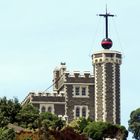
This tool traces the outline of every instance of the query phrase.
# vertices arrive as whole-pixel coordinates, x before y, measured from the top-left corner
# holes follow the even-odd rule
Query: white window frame
[[[76,119],[82,117],[83,117],[82,114],[82,109],[85,108],[86,110],[86,114],[85,118],[87,119],[89,117],[89,113],[88,106],[84,105],[83,106],[79,105],[75,105],[74,108],[73,112],[74,114],[74,119]],[[79,117],[76,117],[76,108],[79,108],[80,112],[78,113],[80,113]]]
[[[46,107],[44,106],[41,107],[41,112],[46,112]]]
[[[48,112],[48,108],[51,107],[52,111],[53,112],[50,112],[54,114],[55,110],[54,109],[54,104],[49,104],[45,103],[47,104],[40,104],[40,114],[42,111],[42,107],[45,107],[46,108],[46,112]]]
[[[89,95],[88,86],[84,85],[73,85],[73,97],[78,97],[82,98],[89,97]],[[76,88],[79,88],[79,95],[76,95]],[[85,88],[85,95],[82,95],[82,89]]]

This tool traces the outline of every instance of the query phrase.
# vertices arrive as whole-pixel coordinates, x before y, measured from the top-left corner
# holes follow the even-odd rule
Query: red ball
[[[104,49],[110,49],[112,47],[113,43],[111,39],[110,38],[106,38],[102,40],[101,44]]]

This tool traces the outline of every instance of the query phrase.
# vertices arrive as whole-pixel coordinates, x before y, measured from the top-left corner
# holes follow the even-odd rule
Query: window
[[[81,117],[87,118],[89,114],[88,106],[87,105],[81,106],[83,105],[78,105],[74,106],[74,111],[73,109],[74,113],[74,117],[75,119]]]
[[[82,96],[85,96],[86,94],[86,88],[84,87],[82,87]]]
[[[78,107],[76,107],[76,117],[80,117],[80,108]]]
[[[41,108],[41,112],[46,112],[46,108],[44,106]]]
[[[88,94],[88,86],[84,86],[80,85],[82,86],[76,85],[74,85],[73,88],[73,96],[76,97],[86,97],[84,96],[89,97]]]
[[[85,117],[86,119],[86,108],[84,106],[82,109],[82,117]]]
[[[52,112],[52,107],[49,106],[48,108],[48,112]]]
[[[75,95],[80,95],[80,89],[81,88],[77,87],[75,89]]]

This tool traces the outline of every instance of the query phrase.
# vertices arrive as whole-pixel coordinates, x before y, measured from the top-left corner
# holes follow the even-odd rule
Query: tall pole
[[[106,9],[106,13],[104,14],[99,14],[99,16],[101,16],[105,17],[105,26],[106,28],[105,37],[108,38],[108,17],[114,17],[114,15],[109,13],[107,13],[107,6]]]
[[[105,25],[106,23],[106,38],[108,38],[108,16],[106,16],[105,21],[106,19]]]

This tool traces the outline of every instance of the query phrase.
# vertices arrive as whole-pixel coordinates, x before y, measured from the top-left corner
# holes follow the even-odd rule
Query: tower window
[[[80,95],[80,88],[78,87],[75,88],[75,93],[76,95]]]
[[[46,108],[44,106],[41,108],[41,112],[46,112]]]
[[[88,94],[88,86],[84,86],[80,85],[82,86],[78,85],[74,85],[73,89],[74,87],[73,92],[73,96],[76,97],[89,97]]]
[[[82,96],[85,96],[86,94],[86,88],[84,87],[82,87]]]

